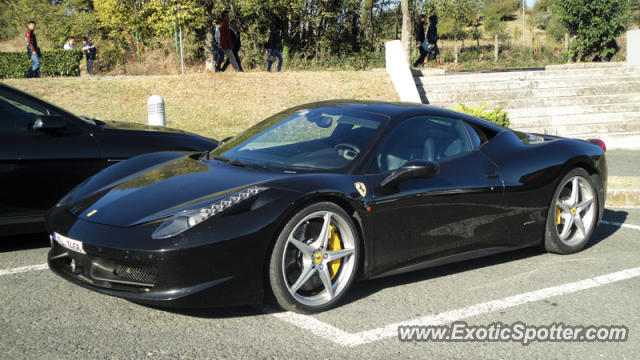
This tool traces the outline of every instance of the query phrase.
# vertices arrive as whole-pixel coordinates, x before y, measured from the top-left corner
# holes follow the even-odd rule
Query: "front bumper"
[[[252,304],[261,302],[263,297],[263,280],[262,276],[264,257],[261,232],[238,238],[231,236],[225,240],[211,241],[211,233],[191,232],[163,244],[156,240],[151,239],[150,235],[157,225],[131,228],[119,228],[80,220],[61,208],[51,210],[48,219],[48,229],[83,243],[84,254],[67,248],[54,240],[48,255],[48,263],[51,270],[62,277],[76,284],[101,293],[155,306],[188,308]],[[156,249],[151,248],[153,243],[157,243]],[[207,236],[209,241],[200,238]]]

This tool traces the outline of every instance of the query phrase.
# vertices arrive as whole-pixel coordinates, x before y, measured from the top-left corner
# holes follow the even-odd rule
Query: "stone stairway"
[[[628,143],[637,147],[640,142],[640,67],[628,66],[622,63],[586,64],[549,66],[545,69],[495,72],[451,73],[434,70],[414,71],[413,75],[423,103],[449,108],[461,103],[474,106],[486,105],[489,110],[499,106],[509,113],[512,128],[524,131],[580,138],[597,137],[614,141],[623,148]]]

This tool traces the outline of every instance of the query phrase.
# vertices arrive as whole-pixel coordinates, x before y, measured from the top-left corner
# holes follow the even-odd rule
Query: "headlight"
[[[159,226],[152,234],[152,239],[163,239],[177,235],[218,214],[254,196],[267,189],[264,187],[253,186],[219,200],[202,208],[196,209],[186,210],[174,215]]]

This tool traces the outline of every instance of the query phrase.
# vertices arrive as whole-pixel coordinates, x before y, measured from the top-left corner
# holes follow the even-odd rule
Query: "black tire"
[[[305,207],[290,218],[280,233],[273,248],[268,265],[269,283],[273,297],[278,305],[286,310],[308,314],[321,312],[330,309],[341,301],[352,285],[356,278],[360,254],[360,240],[355,226],[349,215],[339,206],[330,202],[318,202]],[[333,276],[329,280],[331,291],[327,290],[326,285],[320,287],[316,295],[311,288],[309,297],[319,297],[324,293],[327,298],[326,303],[319,299],[319,303],[304,303],[309,300],[299,293],[302,289],[297,290],[292,289],[295,285],[291,279],[302,280],[304,271],[302,267],[303,258],[308,259],[300,250],[291,243],[290,236],[299,236],[306,233],[309,222],[318,220],[315,216],[321,213],[330,213],[330,225],[334,227],[333,220],[337,224],[340,235],[339,239],[345,246],[341,251],[353,250],[352,254],[345,256],[342,264]],[[312,283],[322,282],[320,271],[325,268],[328,275],[332,263],[319,263],[315,256],[324,252],[319,248],[314,250],[311,262],[312,266],[317,267],[314,273],[302,284],[308,286]],[[285,274],[290,267],[300,270],[300,276],[293,275],[287,279]],[[307,240],[300,240],[311,248],[320,238],[319,233],[315,240],[311,237]],[[324,259],[334,250],[327,249]],[[334,293],[333,284],[338,291]],[[292,250],[297,256],[292,257]]]
[[[596,186],[591,176],[583,168],[575,168],[566,174],[559,183],[553,195],[548,211],[546,222],[544,244],[546,251],[561,254],[568,254],[575,253],[583,249],[589,241],[596,227],[599,216],[599,200]],[[585,203],[591,200],[591,204],[586,211],[580,211],[578,204],[571,204],[570,208],[572,209],[570,214],[556,209],[559,198],[565,198],[568,190],[567,186],[574,187],[568,184],[578,178],[580,192],[578,196],[583,196],[583,191],[590,195],[582,199],[578,199],[578,203]],[[574,216],[575,212],[579,215],[588,213],[586,224],[581,220],[584,231],[580,232],[577,226],[574,222],[576,220],[571,220],[571,234],[574,234],[573,239],[563,239],[560,233],[559,227],[563,228],[567,222],[562,216]],[[565,221],[561,225],[559,221]],[[559,217],[557,211],[561,214]]]

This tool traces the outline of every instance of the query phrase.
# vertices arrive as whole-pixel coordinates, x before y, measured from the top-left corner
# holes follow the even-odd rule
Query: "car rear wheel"
[[[284,227],[277,240],[270,258],[269,269],[270,286],[276,301],[283,309],[305,313],[321,312],[330,308],[340,301],[352,284],[355,278],[359,256],[359,245],[358,234],[352,220],[344,210],[333,203],[322,202],[308,206],[290,219]]]
[[[590,175],[584,169],[578,168],[569,172],[560,182],[555,192],[548,212],[545,237],[545,247],[547,251],[562,254],[574,253],[580,251],[588,242],[596,226],[599,211],[598,196],[594,183]]]

